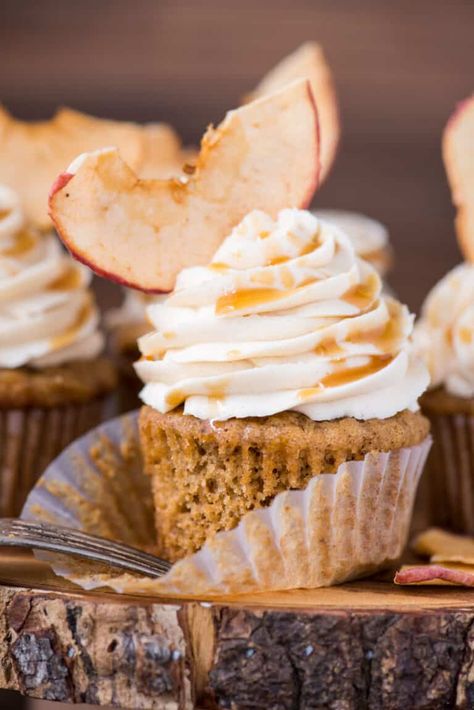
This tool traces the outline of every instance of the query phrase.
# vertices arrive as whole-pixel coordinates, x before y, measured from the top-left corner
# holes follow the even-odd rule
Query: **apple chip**
[[[296,51],[286,57],[267,73],[249,96],[252,99],[266,95],[280,89],[286,84],[299,78],[305,78],[310,81],[318,110],[319,121],[321,136],[320,158],[321,164],[321,183],[325,179],[334,161],[340,136],[339,114],[336,93],[331,73],[322,49],[318,43],[310,41],[300,46]]]
[[[183,148],[177,133],[168,125],[163,123],[147,124],[142,128],[144,137],[144,158],[138,170],[140,178],[147,178],[167,179],[185,172],[187,167],[192,172],[198,153],[194,148]]]
[[[51,120],[36,122],[24,122],[15,119],[0,105],[0,182],[9,186],[21,196],[27,218],[40,229],[49,229],[51,224],[47,211],[48,192],[52,183],[60,171],[80,153],[110,146],[116,146],[126,163],[144,177],[166,178],[181,172],[183,164],[193,159],[191,153],[183,149],[176,133],[170,126],[160,123],[143,126],[133,123],[95,118],[67,108],[60,109]]]
[[[453,202],[457,209],[456,224],[457,235],[461,250],[466,260],[474,263],[474,95],[461,103],[448,122],[444,132],[442,145],[444,162],[451,190]]]
[[[437,528],[430,528],[416,537],[412,544],[412,548],[417,554],[429,557],[431,562],[451,562],[474,566],[474,538],[466,536],[454,534]]]
[[[50,227],[47,209],[48,190],[57,173],[80,152],[97,149],[106,145],[117,145],[124,160],[135,168],[139,168],[143,155],[143,140],[135,125],[94,118],[69,109],[60,109],[51,120],[35,122],[25,122],[14,119],[4,108],[0,107],[0,182],[9,186],[21,196],[27,218],[42,230]]]
[[[441,565],[435,565],[403,566],[396,574],[394,580],[395,584],[402,585],[452,585],[459,586],[474,587],[474,566],[449,563]]]
[[[50,196],[50,214],[63,241],[74,256],[100,274],[113,280],[147,292],[169,291],[173,288],[176,276],[182,268],[208,263],[221,242],[251,209],[262,209],[274,217],[282,207],[307,207],[318,184],[319,164],[317,113],[309,81],[299,80],[280,91],[230,112],[216,129],[210,128],[204,136],[195,168],[189,176],[167,180],[140,180],[114,148],[86,154],[77,159],[53,186]]]

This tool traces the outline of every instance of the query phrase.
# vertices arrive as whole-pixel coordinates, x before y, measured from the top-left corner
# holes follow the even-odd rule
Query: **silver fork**
[[[43,522],[31,522],[18,519],[0,518],[0,546],[21,547],[63,553],[98,562],[104,563],[110,566],[133,572],[137,572],[150,577],[160,577],[170,570],[171,563],[150,554],[124,544],[86,533],[70,528]]]

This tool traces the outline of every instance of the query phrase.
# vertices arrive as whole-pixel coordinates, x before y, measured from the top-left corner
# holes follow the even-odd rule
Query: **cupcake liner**
[[[417,507],[427,526],[434,525],[474,536],[474,417],[463,414],[440,415],[428,413],[431,422],[434,445],[427,462],[427,470],[417,498]]]
[[[113,405],[110,397],[101,397],[87,403],[48,408],[25,408],[0,410],[0,516],[13,517],[19,514],[28,494],[49,463],[70,443],[103,420],[112,411]]]
[[[417,484],[431,444],[429,437],[419,445],[386,453],[369,453],[363,460],[343,463],[335,474],[315,475],[304,490],[292,490],[277,495],[270,506],[247,513],[233,530],[218,533],[197,552],[177,562],[166,576],[154,579],[112,572],[102,567],[75,562],[62,556],[48,555],[56,572],[88,589],[106,586],[120,592],[190,596],[232,594],[244,592],[325,586],[368,574],[397,560],[405,547]],[[107,423],[71,445],[49,468],[30,495],[22,515],[25,519],[48,520],[150,549],[154,539],[154,523],[149,479],[143,473],[138,441],[137,416],[136,411]]]

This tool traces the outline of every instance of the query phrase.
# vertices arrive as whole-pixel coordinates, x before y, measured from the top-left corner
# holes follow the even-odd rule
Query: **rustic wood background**
[[[343,122],[343,142],[335,170],[317,198],[317,205],[357,209],[384,221],[390,229],[398,260],[390,281],[402,297],[415,309],[436,279],[460,259],[452,227],[452,209],[440,156],[440,134],[456,102],[472,92],[474,4],[471,0],[229,0],[11,0],[0,0],[0,101],[21,118],[36,119],[48,117],[60,103],[103,116],[137,120],[162,120],[171,122],[188,142],[197,140],[208,123],[219,120],[271,65],[306,39],[318,39],[325,48],[337,79]],[[106,301],[118,295],[110,286],[99,286]],[[1,708],[8,708],[12,697],[0,699]]]

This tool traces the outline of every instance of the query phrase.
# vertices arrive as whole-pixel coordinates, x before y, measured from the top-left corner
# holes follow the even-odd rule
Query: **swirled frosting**
[[[349,239],[336,227],[313,216],[310,212],[293,209],[281,210],[276,221],[260,211],[251,212],[222,244],[209,266],[186,269],[179,275],[174,292],[163,302],[150,306],[147,312],[155,330],[138,340],[142,358],[135,366],[145,385],[141,393],[142,401],[164,413],[184,402],[184,412],[202,419],[221,419],[269,415],[287,410],[300,411],[315,421],[350,416],[360,419],[387,418],[404,409],[417,409],[417,399],[428,385],[428,373],[423,363],[413,355],[409,338],[414,322],[407,309],[395,300],[381,296],[381,279],[371,265],[357,258]]]
[[[316,210],[314,214],[320,219],[330,222],[340,228],[350,240],[357,255],[373,265],[380,275],[384,276],[390,267],[392,256],[387,228],[381,223],[363,214],[344,210],[328,210]]]
[[[99,321],[98,312],[88,286],[91,277],[86,269],[65,255],[58,241],[53,234],[43,235],[26,225],[19,201],[15,193],[8,188],[0,185],[0,368],[14,368],[27,365],[38,368],[62,364],[73,360],[94,358],[103,348],[103,337],[98,329]]]
[[[424,358],[430,371],[432,386],[444,385],[447,391],[454,395],[464,398],[474,398],[474,264],[464,263],[454,268],[436,285],[428,295],[423,306],[421,318],[416,326],[414,339],[416,351]]]

